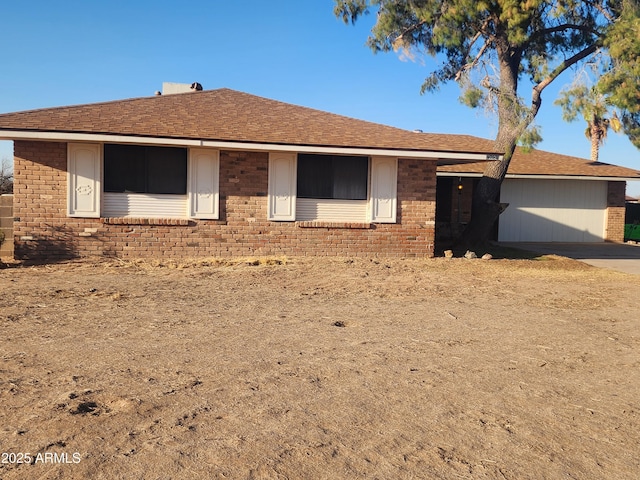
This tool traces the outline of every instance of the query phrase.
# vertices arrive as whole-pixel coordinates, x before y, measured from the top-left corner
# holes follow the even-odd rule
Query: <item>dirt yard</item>
[[[198,262],[154,265],[144,262],[78,262],[56,265],[0,269],[0,479],[458,479],[638,479],[640,468],[640,277],[605,271],[553,256],[536,260],[397,260],[293,259],[265,264]]]

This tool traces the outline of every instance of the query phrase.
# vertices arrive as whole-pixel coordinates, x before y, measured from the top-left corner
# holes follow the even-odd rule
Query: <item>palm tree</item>
[[[581,84],[560,92],[560,98],[554,103],[562,107],[564,120],[570,122],[575,120],[580,114],[588,124],[584,134],[591,141],[591,160],[596,163],[599,158],[599,150],[606,139],[609,128],[617,132],[622,129],[622,125],[615,111],[613,112],[606,96],[595,87],[591,87]]]

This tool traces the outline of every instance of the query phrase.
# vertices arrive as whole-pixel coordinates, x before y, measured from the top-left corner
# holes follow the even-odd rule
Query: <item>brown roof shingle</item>
[[[636,178],[640,179],[640,171],[624,167],[598,162],[592,162],[586,159],[534,149],[528,152],[521,148],[517,148],[510,163],[507,175],[533,175],[609,177]],[[438,165],[438,172],[444,173],[471,174],[482,174],[486,164],[482,162],[472,162],[472,163],[449,165]]]
[[[224,88],[220,89],[131,99],[84,105],[51,108],[4,114],[0,114],[0,133],[13,130],[24,131],[103,134],[168,138],[315,146],[348,147],[446,152],[495,153],[493,141],[465,135],[423,134],[294,105]]]
[[[49,108],[12,113],[0,114],[0,137],[11,138],[11,131],[99,134],[180,139],[333,147],[346,147],[443,152],[478,153],[496,153],[493,141],[468,135],[419,133],[294,105],[224,88],[178,94],[138,98],[91,104]],[[537,150],[526,153],[521,149],[517,149],[507,174],[527,175],[586,176],[640,178],[640,171],[602,163],[593,163],[584,159]],[[443,173],[481,174],[485,166],[484,162],[442,165],[437,170]]]

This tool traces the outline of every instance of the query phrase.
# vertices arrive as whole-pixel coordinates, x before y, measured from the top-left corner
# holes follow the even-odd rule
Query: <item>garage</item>
[[[525,242],[602,242],[605,238],[605,224],[607,204],[607,181],[563,180],[508,178],[503,183],[501,191],[501,202],[510,203],[507,209],[499,218],[498,237],[500,241]]]
[[[508,242],[566,242],[575,243],[624,242],[625,192],[627,181],[640,181],[640,171],[623,167],[535,149],[526,151],[517,146],[502,185],[501,201],[511,204],[500,217],[490,239]],[[473,193],[486,168],[486,162],[458,163],[441,161],[438,165],[437,176],[436,240],[444,245],[462,231],[471,218]]]

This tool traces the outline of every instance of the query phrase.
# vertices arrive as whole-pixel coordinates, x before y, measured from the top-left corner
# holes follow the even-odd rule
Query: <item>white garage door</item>
[[[607,201],[607,183],[602,181],[510,179],[505,179],[501,191],[501,202],[509,203],[507,210],[499,217],[499,241],[562,242],[600,242],[604,240],[606,207]]]

